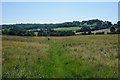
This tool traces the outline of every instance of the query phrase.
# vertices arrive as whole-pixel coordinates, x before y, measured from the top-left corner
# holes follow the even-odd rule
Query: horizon
[[[65,22],[19,22],[19,23],[2,23],[2,25],[14,25],[14,24],[61,24],[61,23],[65,23],[65,22],[73,22],[73,21],[65,21]],[[97,20],[97,19],[88,19],[88,20],[81,20],[81,21],[80,20],[75,20],[76,21],[82,22],[82,21]],[[117,23],[112,23],[112,22],[111,23],[113,24],[117,24]],[[101,21],[106,22],[104,20]],[[98,19],[98,20],[101,20],[101,19]],[[111,22],[109,21],[109,22]]]

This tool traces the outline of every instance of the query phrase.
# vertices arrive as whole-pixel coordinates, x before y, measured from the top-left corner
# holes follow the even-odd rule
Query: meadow
[[[56,28],[53,30],[58,31],[65,31],[74,30],[78,30],[82,28],[83,27],[69,27],[67,28]]]
[[[118,78],[118,35],[114,34],[116,35],[83,35],[75,36],[55,37],[50,37],[49,36],[50,40],[48,40],[48,37],[28,37],[22,36],[24,37],[18,36],[9,36],[3,35],[2,38],[2,77],[5,78]]]

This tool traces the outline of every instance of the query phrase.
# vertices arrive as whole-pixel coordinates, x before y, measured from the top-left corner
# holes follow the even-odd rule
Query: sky
[[[3,2],[2,5],[2,23],[5,24],[26,23],[60,23],[65,22],[80,21],[80,22],[84,20],[99,19],[105,21],[109,21],[113,23],[117,23],[118,19],[118,2]]]

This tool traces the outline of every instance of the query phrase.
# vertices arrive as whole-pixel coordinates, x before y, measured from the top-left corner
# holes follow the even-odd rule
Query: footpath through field
[[[51,68],[52,71],[51,74],[52,72],[51,77],[56,78],[61,78],[62,76],[62,79],[65,75],[64,70],[64,66],[63,57],[60,56],[64,53],[63,52],[62,49],[59,47],[61,46],[59,46],[51,40],[48,40],[48,43],[50,47],[49,52],[50,50],[50,57],[49,55],[50,59],[51,63],[50,61],[51,66],[54,66],[52,67]]]

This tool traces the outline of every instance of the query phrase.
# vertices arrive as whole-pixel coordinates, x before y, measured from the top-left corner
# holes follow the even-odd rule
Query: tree
[[[8,34],[11,35],[17,35],[17,32],[15,28],[11,28],[10,30],[9,28]]]
[[[88,34],[91,34],[91,31],[89,29]]]
[[[115,28],[113,27],[111,27],[110,30],[111,32],[115,32]]]

